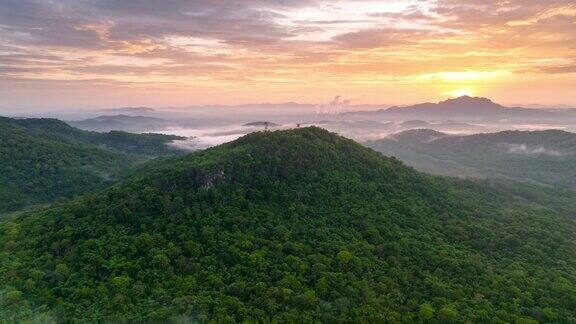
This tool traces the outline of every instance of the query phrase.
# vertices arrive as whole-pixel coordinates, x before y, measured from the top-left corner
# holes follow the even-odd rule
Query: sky
[[[403,104],[437,100],[464,95],[484,96],[505,104],[527,103],[576,105],[576,0],[414,0],[410,1],[354,0],[347,1],[301,0],[0,0],[0,109],[67,108],[132,106],[173,107],[210,104],[235,104],[281,102],[322,103],[338,95],[357,104]]]

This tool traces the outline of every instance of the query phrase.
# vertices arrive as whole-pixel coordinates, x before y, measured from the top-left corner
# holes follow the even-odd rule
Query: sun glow
[[[509,71],[504,71],[500,70],[498,71],[474,71],[452,72],[443,72],[427,74],[421,75],[420,78],[427,80],[439,80],[447,82],[481,82],[489,80],[498,79],[506,76],[510,74]]]
[[[127,10],[127,6],[101,5],[96,1],[73,1],[74,8],[64,8],[55,1],[40,1],[42,10],[34,6],[12,6],[9,12],[0,8],[0,21],[6,14],[27,19],[11,18],[0,22],[0,108],[47,106],[46,96],[58,107],[86,106],[86,97],[94,98],[92,104],[100,106],[149,105],[186,106],[193,104],[239,104],[298,101],[317,104],[337,94],[353,96],[358,104],[403,104],[409,97],[409,102],[430,101],[453,96],[489,96],[504,102],[532,102],[575,105],[574,88],[576,80],[573,18],[576,18],[576,0],[531,1],[528,7],[520,0],[497,1],[496,9],[480,1],[428,0],[380,0],[250,1],[220,0],[216,1],[151,1],[137,10]],[[219,17],[216,25],[205,24],[214,17]],[[31,28],[28,19],[36,21]]]
[[[473,90],[469,89],[457,89],[446,93],[452,97],[473,96],[475,95],[475,94]]]

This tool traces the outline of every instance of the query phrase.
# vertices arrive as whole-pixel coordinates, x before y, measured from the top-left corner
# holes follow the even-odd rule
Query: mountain
[[[449,137],[450,135],[434,130],[428,129],[413,129],[405,131],[390,135],[387,139],[393,141],[401,143],[426,143],[434,141],[441,138]]]
[[[11,322],[25,320],[71,322],[211,322],[572,322],[576,320],[576,220],[562,211],[518,198],[518,191],[459,180],[427,176],[352,141],[317,128],[301,128],[296,130],[253,133],[229,143],[189,155],[153,161],[131,177],[106,190],[56,204],[40,211],[11,216],[0,221],[0,320]]]
[[[413,128],[417,127],[422,128],[430,125],[430,123],[422,120],[410,120],[402,122],[400,124],[401,127]]]
[[[107,132],[117,130],[137,132],[160,128],[172,124],[171,122],[158,118],[142,116],[134,116],[124,115],[106,115],[79,121],[70,121],[68,122],[71,126],[85,130],[92,131]]]
[[[514,107],[505,107],[494,102],[489,99],[478,97],[463,96],[458,98],[450,99],[436,103],[426,103],[405,107],[389,107],[385,113],[392,114],[423,115],[444,116],[448,117],[458,115],[485,116],[493,117],[498,116],[519,115],[517,114],[528,115],[537,115],[541,114],[548,115],[552,113],[535,109],[531,109]]]
[[[97,133],[83,131],[72,127],[61,121],[53,119],[15,119],[0,117],[0,201],[0,213],[12,211],[32,205],[49,202],[61,197],[69,197],[98,188],[112,179],[121,171],[153,156],[178,153],[175,149],[169,148],[166,144],[181,137],[152,134],[144,134],[140,135],[121,132]]]
[[[254,127],[276,127],[281,126],[281,125],[271,122],[261,121],[257,121],[255,122],[251,122],[243,124],[243,126]]]
[[[463,96],[457,98],[445,100],[438,103],[423,103],[404,107],[394,106],[387,109],[383,109],[373,112],[357,112],[345,113],[349,116],[360,115],[378,115],[394,117],[434,119],[441,118],[447,118],[451,119],[459,117],[491,118],[508,117],[556,117],[554,112],[542,110],[516,107],[506,107],[496,103],[487,98]]]
[[[441,175],[481,177],[502,177],[576,189],[576,134],[558,130],[534,131],[507,131],[496,133],[479,134],[464,136],[451,136],[430,130],[412,130],[393,135],[384,139],[368,142],[366,145],[387,155],[393,155],[408,164],[420,170]]]
[[[576,108],[576,105],[555,104],[549,105],[537,104],[531,103],[533,104],[512,104],[509,106],[518,107],[532,108],[539,109],[548,109],[557,110],[572,109]]]
[[[117,108],[107,109],[106,112],[111,112],[121,114],[141,114],[152,113],[156,112],[156,110],[152,108],[146,107],[124,107],[120,108]]]
[[[413,113],[424,112],[445,114],[448,113],[467,113],[478,114],[499,112],[504,110],[506,108],[493,102],[486,98],[463,96],[457,98],[445,100],[438,103],[426,103],[405,107],[399,107],[397,106],[388,108],[386,112],[393,113],[399,112],[406,113]]]

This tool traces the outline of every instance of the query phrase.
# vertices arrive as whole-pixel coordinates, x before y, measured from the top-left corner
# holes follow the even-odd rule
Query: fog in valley
[[[201,150],[228,142],[253,132],[272,131],[316,126],[354,140],[387,156],[393,156],[409,166],[430,174],[468,178],[498,178],[537,184],[576,188],[576,182],[572,182],[572,166],[576,161],[576,110],[568,107],[548,107],[544,106],[516,107],[504,106],[485,98],[464,96],[439,102],[402,106],[376,105],[356,105],[339,96],[323,104],[300,104],[291,102],[280,104],[257,104],[234,106],[196,106],[180,108],[162,108],[132,107],[92,110],[78,110],[74,114],[53,112],[49,117],[58,118],[79,129],[98,132],[122,131],[136,133],[155,133],[180,137],[165,144],[168,148],[186,152]],[[542,168],[550,169],[550,173],[543,172]],[[33,117],[46,117],[38,113]]]
[[[187,140],[177,140],[170,144],[179,148],[192,151],[209,147],[231,141],[246,134],[257,131],[289,129],[298,127],[317,126],[353,139],[361,143],[390,137],[390,135],[413,129],[428,129],[451,135],[467,135],[483,133],[493,133],[509,130],[532,131],[555,129],[569,131],[576,131],[576,109],[565,107],[558,108],[542,106],[537,108],[505,107],[484,98],[461,97],[447,100],[437,104],[430,103],[399,107],[386,105],[354,105],[349,101],[338,96],[324,104],[300,104],[296,103],[243,105],[239,106],[195,106],[180,108],[163,108],[129,107],[121,108],[66,111],[59,113],[56,109],[49,114],[40,112],[30,113],[12,113],[12,117],[51,117],[64,120],[71,125],[81,129],[100,132],[107,132],[116,130],[138,133],[156,133],[183,136]],[[513,148],[513,152],[523,152],[523,146]]]
[[[215,105],[172,108],[129,107],[105,109],[87,109],[63,112],[52,110],[50,114],[40,112],[11,114],[13,118],[42,117],[57,118],[76,128],[98,134],[113,134],[117,131],[141,134],[160,134],[174,136],[162,145],[163,149],[184,152],[194,152],[229,142],[254,132],[285,130],[315,126],[352,139],[387,156],[391,156],[420,171],[436,175],[483,179],[503,179],[543,185],[576,188],[573,166],[576,162],[576,108],[532,105],[503,106],[487,98],[464,96],[433,103],[400,106],[380,105],[358,105],[337,95],[333,100],[320,104],[301,104],[293,102],[278,104],[253,104],[234,106]]]

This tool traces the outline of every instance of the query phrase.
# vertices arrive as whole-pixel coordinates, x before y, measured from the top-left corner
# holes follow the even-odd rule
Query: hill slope
[[[161,320],[183,315],[187,320],[325,322],[348,321],[407,322],[435,320],[441,322],[538,320],[567,322],[576,320],[576,225],[573,219],[535,204],[522,205],[504,191],[494,192],[481,185],[423,175],[360,145],[317,128],[304,128],[296,130],[251,134],[230,143],[182,157],[151,164],[134,177],[107,190],[32,213],[12,217],[0,223],[0,275],[6,286],[0,290],[1,319],[40,317],[62,320]]]
[[[429,130],[414,130],[400,133],[380,140],[367,142],[366,145],[386,155],[391,155],[420,170],[441,175],[481,177],[503,177],[543,184],[566,187],[576,190],[576,134],[558,130],[536,131],[507,131],[496,133],[461,136],[451,136]]]
[[[105,115],[80,121],[71,121],[67,123],[82,130],[105,132],[117,130],[136,132],[146,131],[152,129],[159,129],[170,124],[170,122],[162,119],[145,116],[140,116],[124,115]]]
[[[48,202],[60,197],[68,197],[97,188],[120,171],[138,162],[155,155],[172,154],[176,152],[165,144],[179,137],[153,134],[144,134],[140,135],[121,132],[97,133],[82,131],[55,119],[13,119],[0,117],[0,188],[0,213],[19,209],[30,205]]]

